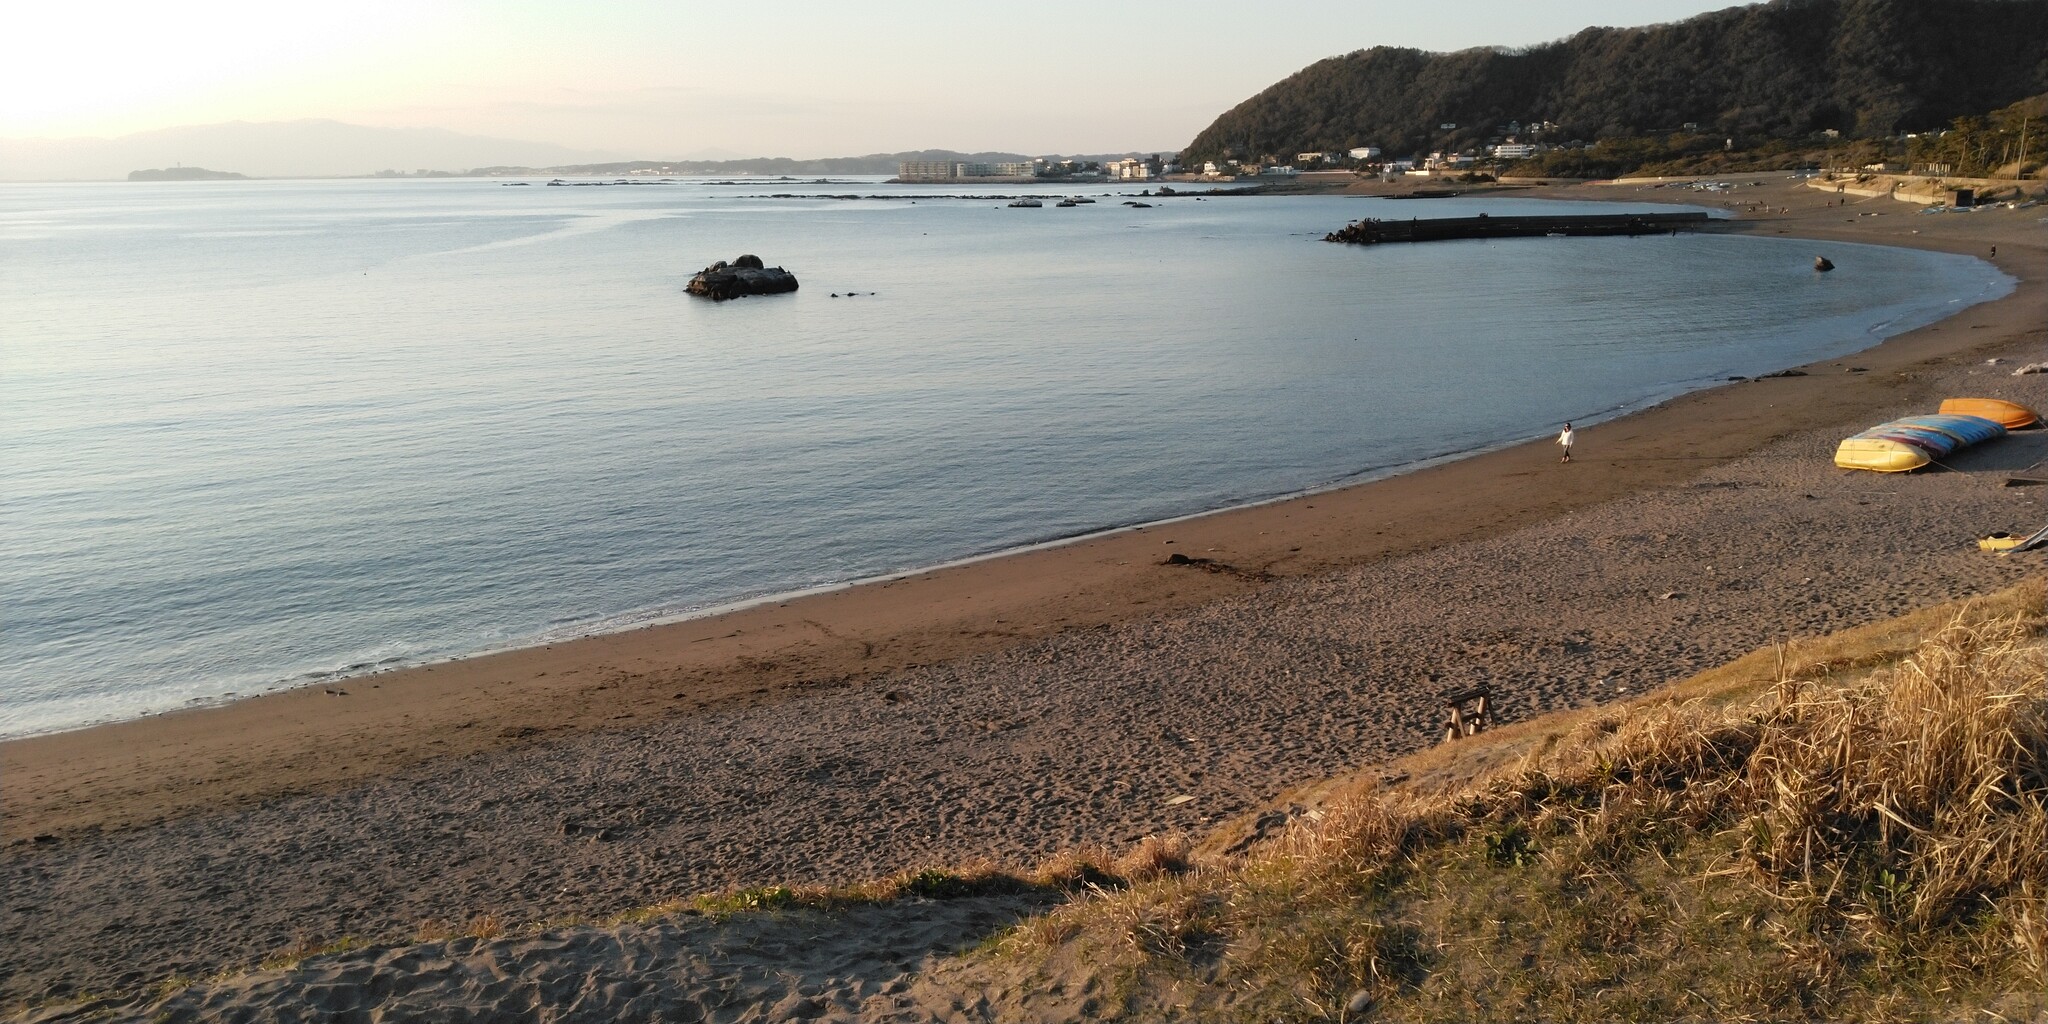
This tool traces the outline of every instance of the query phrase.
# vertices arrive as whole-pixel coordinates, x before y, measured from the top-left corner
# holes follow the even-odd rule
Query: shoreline
[[[456,653],[429,653],[414,657],[398,656],[341,667],[308,669],[289,676],[245,684],[249,689],[187,699],[177,705],[149,707],[124,715],[118,713],[78,723],[0,735],[0,745],[228,707],[245,701],[313,687],[332,687],[500,656],[514,656],[555,647],[717,618],[859,588],[884,585],[927,574],[955,571],[990,561],[1086,543],[1125,533],[1255,509],[1361,487],[1458,461],[1546,440],[1551,435],[1540,431],[1529,436],[1501,439],[1393,465],[1366,467],[1311,486],[1149,520],[1083,529],[1077,532],[974,552],[930,563],[844,580],[713,601],[703,606],[633,609]],[[1573,418],[1583,426],[1594,426],[1636,414],[1693,393],[1745,382],[1750,378],[1716,377],[1664,382],[1645,395]],[[1567,202],[1635,201],[1571,194],[1534,196],[1530,185],[1498,188],[1501,197]],[[2010,284],[2001,295],[1955,299],[1946,305],[1962,309],[1938,315],[1921,328],[2011,294],[2018,281],[2007,274]],[[1759,234],[1728,229],[1737,221],[1717,210],[1715,219],[1697,229],[1701,232]],[[1718,205],[1695,197],[1666,200],[1660,204],[1705,209]],[[1884,337],[1855,352],[1790,366],[1794,368],[1858,354],[1890,340]],[[1848,244],[1884,244],[1853,237]]]
[[[729,600],[683,611],[637,610],[594,621],[589,631],[536,635],[460,654],[424,656],[418,659],[393,658],[352,671],[348,668],[304,672],[262,685],[261,689],[190,699],[179,705],[32,732],[0,736],[0,744],[49,737],[177,714],[214,710],[246,700],[311,687],[333,686],[488,657],[520,654],[544,648],[733,615],[766,606],[895,582],[926,574],[952,571],[999,559],[1048,551],[1137,531],[1307,499],[1369,485],[1454,462],[1549,440],[1548,431],[1538,435],[1512,438],[1429,456],[1396,465],[1361,469],[1321,484],[1205,509],[1121,525],[1085,529],[1075,533],[996,548],[928,564],[868,576]],[[1640,413],[1688,394],[1750,380],[1713,377],[1693,382],[1670,382],[1653,394],[1573,419],[1585,428]],[[1997,299],[1971,299],[1965,309]]]
[[[1828,459],[1842,431],[1968,392],[2048,406],[2048,376],[2011,377],[1985,355],[2037,362],[2048,349],[2048,249],[2035,212],[1919,219],[1915,243],[1973,253],[1994,242],[2014,292],[1810,372],[1701,390],[1582,431],[1572,466],[1560,467],[1546,438],[1375,482],[686,623],[375,677],[173,715],[0,744],[8,839],[0,861],[0,943],[15,954],[0,975],[0,1005],[64,1000],[257,962],[283,948],[347,936],[386,942],[478,920],[509,928],[606,916],[680,896],[747,885],[847,883],[980,860],[1020,865],[1089,843],[1125,847],[1149,835],[1206,832],[1313,780],[1357,773],[1437,740],[1445,688],[1489,684],[1503,722],[1630,697],[1789,638],[1832,632],[2040,575],[2040,556],[1987,557],[1972,538],[2048,522],[2048,493],[2001,483],[2048,465],[2048,430],[1964,451],[1941,471],[1885,476],[1837,471]],[[1784,193],[1796,213],[1736,229],[1822,234],[1836,229],[1821,201]],[[1887,241],[1868,217],[1845,240]]]
[[[333,676],[230,701],[0,741],[0,769],[10,778],[5,839],[143,824],[207,807],[224,807],[354,782],[441,757],[520,747],[534,740],[774,700],[814,687],[862,680],[902,668],[960,658],[1063,631],[1192,607],[1290,578],[1447,544],[1476,532],[1515,528],[1726,461],[1802,424],[1742,422],[1745,430],[1658,467],[1687,418],[1743,417],[1744,389],[1813,392],[1824,380],[1869,393],[1868,382],[1816,376],[1708,386],[1608,420],[1588,431],[1587,441],[1645,462],[1632,473],[1608,473],[1591,490],[1463,504],[1452,516],[1429,512],[1447,493],[1476,491],[1544,441],[1513,442],[1257,502],[982,554],[924,569],[761,598],[625,629],[351,676]],[[1812,196],[1802,214],[1718,220],[1709,230],[1920,247],[1976,255],[1983,246],[1972,224],[1999,212],[1912,220],[1943,232],[1884,233],[1867,221],[1839,228],[1814,209],[1827,195],[1792,184],[1765,187],[1789,203]],[[1931,337],[1954,316],[1883,341],[1855,358],[1902,365],[1956,354]],[[2018,281],[2011,293],[1958,314],[2028,301],[2040,282],[2015,261],[2040,243],[2021,233],[2006,241],[2000,268]],[[1588,200],[1624,185],[1511,189],[1517,197]],[[1157,564],[1174,551],[1202,559],[1195,570]],[[270,767],[328,761],[273,782]],[[492,692],[497,707],[480,716],[468,694]],[[599,709],[578,695],[625,688]],[[182,780],[176,792],[143,781],[165,773]],[[1715,201],[1687,193],[1678,205],[1711,206]],[[1817,418],[1837,419],[1854,404],[1842,402]],[[476,730],[482,719],[509,723],[499,730]],[[1739,192],[1721,201],[1737,209],[1748,199]],[[346,763],[316,755],[348,750]]]

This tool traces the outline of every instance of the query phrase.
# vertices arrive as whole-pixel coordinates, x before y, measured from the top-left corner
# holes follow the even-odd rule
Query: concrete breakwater
[[[1493,217],[1483,214],[1473,217],[1405,220],[1361,220],[1327,235],[1325,241],[1359,244],[1544,236],[1637,235],[1671,232],[1704,224],[1711,218],[1704,212],[1607,214]]]

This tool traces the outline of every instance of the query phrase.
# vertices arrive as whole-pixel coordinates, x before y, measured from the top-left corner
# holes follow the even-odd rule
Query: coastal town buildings
[[[899,163],[899,179],[906,181],[938,181],[951,180],[954,174],[954,163],[947,161],[905,161]]]
[[[1001,162],[901,161],[899,165],[898,179],[907,182],[933,182],[984,179],[1003,179],[1032,178],[1037,175],[1038,165],[1033,162]]]
[[[1160,159],[1157,155],[1147,158],[1130,158],[1105,164],[1103,170],[1108,177],[1118,180],[1147,180],[1178,172],[1180,168],[1175,162]]]
[[[1112,179],[1121,180],[1147,180],[1154,176],[1153,167],[1143,160],[1132,158],[1107,163],[1103,166],[1105,174]]]

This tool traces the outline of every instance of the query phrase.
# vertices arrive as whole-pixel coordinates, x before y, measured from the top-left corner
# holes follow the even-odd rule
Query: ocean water
[[[1343,247],[1319,239],[1348,220],[1556,209],[1518,200],[1396,202],[1342,197],[1159,199],[1139,210],[1095,185],[1095,205],[1018,210],[958,187],[770,182],[571,188],[433,180],[0,186],[0,736],[56,730],[311,680],[617,628],[745,600],[1314,488],[1551,432],[1724,379],[1851,352],[2009,290],[2012,282],[1979,260],[1896,249],[1708,235]],[[800,293],[713,304],[682,293],[692,271],[748,251],[800,275]],[[895,195],[896,199],[770,198],[772,193]],[[1821,248],[1842,269],[1818,276],[1809,265]]]

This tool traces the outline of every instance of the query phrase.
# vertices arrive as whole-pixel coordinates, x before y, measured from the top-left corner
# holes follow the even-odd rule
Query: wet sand
[[[1434,737],[1437,691],[1491,681],[1511,718],[1653,686],[1783,637],[1819,632],[2009,583],[2039,561],[1983,557],[1966,542],[1990,530],[2032,530],[2048,517],[2037,488],[2003,488],[2006,475],[2042,473],[2048,436],[2022,435],[1951,460],[1954,471],[1887,477],[1836,472],[1826,458],[1842,433],[1964,391],[2048,403],[2048,377],[2009,377],[2012,362],[2048,358],[2041,209],[1927,217],[1890,199],[1826,208],[1832,197],[1784,183],[1759,191],[1792,213],[1748,220],[1734,229],[1983,252],[2024,282],[2014,295],[1801,376],[1731,385],[1581,431],[1578,459],[1562,468],[1547,440],[1372,484],[679,624],[356,680],[0,746],[5,805],[0,994],[8,1002],[128,986],[253,960],[305,936],[404,936],[421,922],[496,913],[513,922],[596,915],[718,886],[773,881],[843,881],[984,854],[1024,862],[1076,841],[1122,842],[1163,829],[1197,830],[1296,783],[1411,750]],[[1551,193],[1576,198],[1697,197],[1581,187]],[[1163,565],[1173,552],[1208,563]]]

